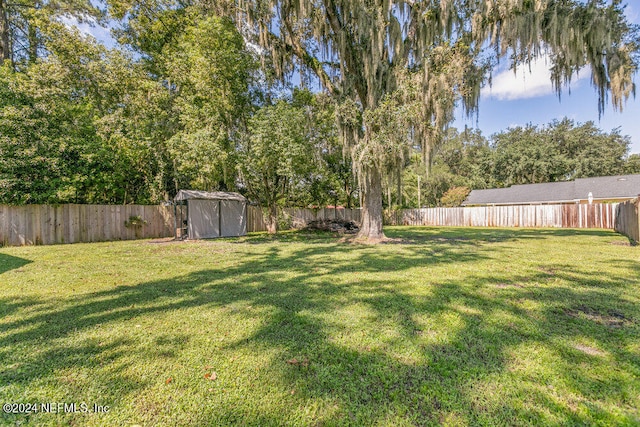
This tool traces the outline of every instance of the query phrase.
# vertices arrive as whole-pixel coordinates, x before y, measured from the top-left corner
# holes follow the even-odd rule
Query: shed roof
[[[246,201],[245,197],[238,193],[232,192],[209,192],[194,190],[180,190],[173,200],[178,201],[193,199],[208,200],[225,200]]]
[[[601,200],[637,197],[640,193],[640,175],[621,175],[619,176],[610,176],[578,179],[574,181],[536,184],[516,185],[506,188],[479,190],[473,190],[462,205],[513,204],[558,203],[586,200],[591,192],[594,200]]]

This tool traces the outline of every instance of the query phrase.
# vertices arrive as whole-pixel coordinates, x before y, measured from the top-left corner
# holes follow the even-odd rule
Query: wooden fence
[[[71,205],[56,206],[38,205],[14,206],[0,206],[0,245],[18,246],[23,245],[68,243],[170,237],[175,236],[174,208],[170,206],[110,205]],[[411,209],[390,212],[385,213],[385,225],[520,227],[597,228],[614,229],[636,241],[640,241],[640,222],[637,203],[629,202],[620,204],[509,206]],[[282,210],[284,220],[288,225],[299,228],[314,220],[335,218],[360,222],[360,209],[299,209],[291,208]],[[247,230],[251,232],[267,230],[261,207],[247,206]],[[137,227],[124,225],[131,217],[140,217],[145,223]]]
[[[10,246],[105,241],[174,236],[174,209],[170,206],[114,205],[88,205],[68,204],[59,206],[37,205],[13,206],[0,206],[0,245],[10,245]],[[124,225],[133,217],[139,217],[146,222],[138,226]]]
[[[40,205],[10,206],[0,206],[0,246],[43,245],[69,243],[126,240],[145,238],[175,237],[174,207],[170,206],[114,205],[85,205],[69,204],[56,206]],[[283,209],[283,220],[293,227],[304,227],[308,221],[319,219],[331,219],[336,218],[360,221],[360,211],[349,209]],[[249,232],[258,231],[266,231],[266,224],[260,207],[247,206],[247,228]],[[133,217],[138,217],[145,222],[138,227],[124,224]]]
[[[351,220],[360,223],[360,209],[339,209],[327,208],[319,209],[297,208],[286,208],[281,210],[281,217],[283,222],[287,225],[294,228],[301,228],[307,225],[307,223],[314,220],[331,219]],[[263,231],[267,230],[262,208],[257,206],[247,206],[247,232]]]
[[[445,208],[407,209],[386,213],[385,223],[389,225],[460,226],[505,227],[546,227],[569,228],[596,228],[613,229],[615,224],[617,203],[604,204],[538,205],[496,206]]]
[[[615,225],[615,231],[625,235],[635,242],[640,242],[640,199],[634,200],[619,204]]]

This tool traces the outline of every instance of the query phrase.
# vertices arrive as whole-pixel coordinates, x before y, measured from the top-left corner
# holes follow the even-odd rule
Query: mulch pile
[[[336,232],[342,234],[356,234],[359,230],[359,226],[352,221],[348,221],[339,219],[332,219],[328,220],[318,220],[310,221],[305,228],[305,230],[316,230]]]

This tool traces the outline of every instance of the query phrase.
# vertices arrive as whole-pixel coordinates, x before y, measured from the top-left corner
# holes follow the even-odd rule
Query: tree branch
[[[317,75],[324,87],[328,90],[331,95],[338,95],[340,91],[332,81],[319,60],[306,51],[299,41],[290,35],[288,38],[289,43],[283,41],[276,36],[270,31],[268,35],[272,44],[278,45],[287,52],[296,56],[309,68]],[[287,31],[291,34],[293,34],[289,25],[287,22]]]
[[[340,53],[340,57],[343,58],[347,67],[347,72],[354,75],[356,79],[356,88],[359,97],[364,106],[367,102],[367,88],[362,85],[363,80],[361,64],[355,63],[358,61],[355,49],[356,44],[348,31],[345,31],[344,27],[339,17],[337,6],[333,0],[329,0],[325,2],[325,14],[333,31],[336,36],[342,34],[342,36],[348,38],[344,44],[347,51]]]

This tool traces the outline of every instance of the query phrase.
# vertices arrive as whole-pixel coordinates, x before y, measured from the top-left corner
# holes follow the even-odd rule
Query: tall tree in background
[[[99,143],[93,124],[95,110],[85,97],[87,90],[87,68],[78,65],[100,59],[100,54],[75,34],[66,34],[47,47],[56,51],[63,45],[75,54],[73,60],[63,54],[31,64],[18,73],[7,62],[0,69],[0,203],[47,203],[83,201],[91,159],[99,150]]]
[[[603,110],[609,92],[613,106],[619,108],[633,90],[632,76],[636,69],[637,47],[634,30],[625,21],[621,4],[618,0],[608,5],[603,1],[545,0],[518,1],[508,0],[434,0],[418,2],[400,1],[373,2],[362,0],[241,0],[236,3],[212,2],[211,11],[233,15],[238,27],[267,54],[277,74],[284,79],[298,68],[314,74],[330,94],[350,107],[341,117],[342,137],[352,156],[362,187],[363,212],[360,236],[374,241],[384,237],[382,229],[382,175],[390,157],[396,156],[398,151],[377,134],[387,131],[367,122],[385,102],[400,96],[411,107],[410,124],[404,137],[407,142],[421,146],[426,159],[440,138],[458,99],[462,99],[467,110],[472,111],[476,106],[486,70],[491,68],[486,59],[509,56],[514,66],[528,63],[543,54],[548,53],[552,66],[552,80],[558,91],[581,67],[591,66],[593,84],[599,93],[598,107]]]
[[[179,121],[175,124],[176,132],[168,141],[169,150],[173,161],[177,184],[181,187],[208,190],[235,190],[236,180],[236,144],[244,127],[244,123],[252,108],[250,89],[256,67],[252,57],[245,47],[243,39],[229,20],[224,18],[209,17],[204,19],[194,19],[194,23],[186,26],[173,44],[167,44],[162,53],[166,70],[166,77],[175,96],[173,110]]]
[[[157,203],[165,198],[166,161],[160,148],[162,140],[156,130],[166,113],[161,102],[163,91],[131,58],[117,51],[111,51],[89,39],[84,39],[77,33],[48,43],[51,54],[15,73],[7,64],[0,68],[0,158],[0,201],[11,204],[32,203]]]
[[[460,132],[455,128],[448,128],[442,143],[433,153],[431,171],[427,174],[420,171],[426,169],[426,165],[418,163],[420,159],[413,155],[411,164],[405,171],[405,178],[407,190],[404,195],[406,199],[408,207],[425,206],[439,206],[443,204],[442,199],[451,188],[463,188],[478,189],[487,188],[492,184],[493,160],[493,153],[488,141],[479,130],[466,129]],[[417,199],[420,192],[420,200]]]
[[[92,24],[99,22],[103,17],[103,13],[88,0],[0,0],[0,65],[7,62],[14,66],[21,66],[34,63],[38,58],[46,55],[50,52],[48,42],[61,37],[66,30],[66,26],[63,22],[63,18],[71,18],[81,22],[86,22]]]
[[[640,174],[640,154],[634,154],[630,156],[629,157],[625,162],[624,173],[627,174]]]
[[[318,207],[334,204],[340,201],[351,207],[352,199],[356,188],[351,171],[351,160],[344,158],[335,120],[335,104],[331,98],[325,94],[319,93],[314,94],[308,90],[293,89],[291,105],[304,112],[305,122],[299,125],[305,132],[305,137],[309,144],[306,159],[307,164],[305,176],[299,176],[287,200],[288,206],[306,207],[311,206]]]
[[[532,125],[514,127],[496,134],[492,136],[493,160],[493,184],[497,186],[509,186],[515,184],[541,183],[573,180],[579,178],[614,175],[623,173],[625,161],[629,149],[630,139],[620,134],[619,130],[615,129],[608,133],[598,129],[592,121],[580,124],[565,118],[561,121],[553,121],[548,126],[540,128]]]
[[[236,146],[245,127],[247,118],[254,109],[255,94],[254,86],[257,67],[252,54],[246,47],[243,39],[229,18],[208,15],[196,4],[166,0],[109,0],[109,13],[121,21],[121,27],[115,31],[118,41],[140,55],[140,62],[151,78],[164,86],[168,97],[168,104],[164,107],[171,112],[171,118],[158,125],[164,129],[166,147],[169,155],[176,188],[191,188],[203,190],[234,190],[236,183]]]
[[[277,231],[278,205],[287,198],[293,187],[303,177],[307,175],[310,164],[309,157],[313,150],[305,125],[307,121],[304,110],[284,100],[280,100],[274,106],[265,106],[249,119],[248,134],[242,141],[239,151],[240,163],[239,161],[240,178],[251,200],[258,202],[266,211],[267,227],[269,234]]]

